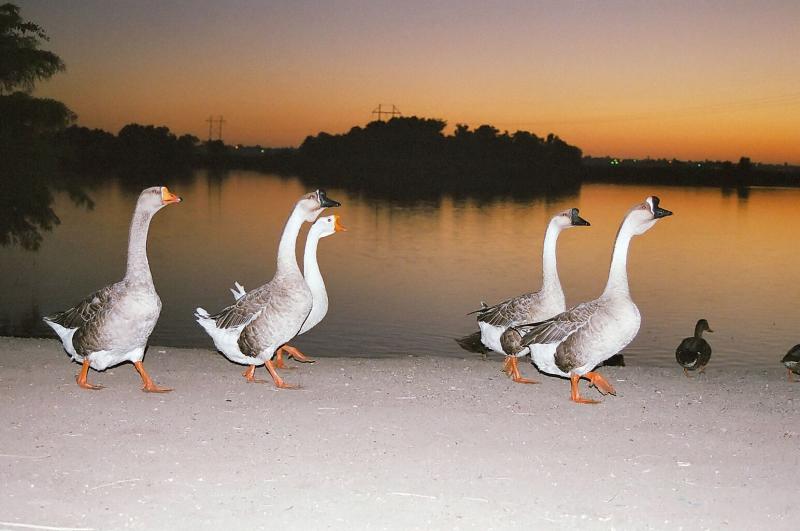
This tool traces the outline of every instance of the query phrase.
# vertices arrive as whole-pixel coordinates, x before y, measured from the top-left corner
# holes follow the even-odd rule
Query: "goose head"
[[[321,217],[313,224],[308,235],[315,235],[320,238],[330,236],[336,232],[347,231],[347,229],[340,222],[340,216],[336,215],[331,215],[329,216]]]
[[[318,189],[314,192],[305,195],[297,202],[296,209],[299,209],[305,221],[312,222],[319,216],[324,208],[341,206],[340,203],[327,197],[325,190]]]
[[[146,189],[142,191],[137,201],[137,209],[150,213],[154,213],[166,206],[173,203],[177,203],[182,201],[182,199],[168,190],[167,186],[154,186]]]
[[[625,225],[629,226],[634,235],[641,235],[652,227],[661,218],[672,215],[672,212],[659,206],[660,199],[656,196],[649,196],[641,203],[633,207],[629,212],[625,220]]]
[[[579,216],[579,208],[570,208],[557,214],[551,219],[551,223],[553,223],[561,230],[568,228],[579,226],[590,226],[590,223],[586,220]]]

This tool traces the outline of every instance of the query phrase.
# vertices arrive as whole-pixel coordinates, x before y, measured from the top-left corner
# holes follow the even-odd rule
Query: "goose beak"
[[[168,204],[181,202],[182,198],[170,192],[165,185],[162,189],[162,203],[166,205]]]
[[[572,226],[590,226],[590,223],[586,220],[578,215],[579,213],[579,209],[573,207],[571,215],[571,222]]]
[[[342,225],[340,223],[340,216],[336,215],[334,215],[334,231],[336,232],[340,232],[347,231],[348,229]]]
[[[706,331],[711,333],[715,332],[711,329],[709,328],[708,327]]]
[[[317,192],[319,202],[321,208],[338,207],[342,204],[327,197],[325,190],[318,189]]]
[[[652,206],[653,215],[654,219],[658,219],[672,215],[673,213],[670,211],[660,207],[659,205],[660,201],[657,196],[651,196]]]

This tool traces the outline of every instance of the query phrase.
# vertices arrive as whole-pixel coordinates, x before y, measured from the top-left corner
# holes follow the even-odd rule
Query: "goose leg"
[[[274,364],[275,368],[283,369],[287,368],[283,360],[283,351],[286,346],[280,346],[276,352],[275,360]],[[288,351],[287,354],[288,357]]]
[[[787,375],[788,381],[795,383],[796,383],[800,382],[794,378],[792,370],[787,368]]]
[[[304,363],[315,363],[316,360],[307,357],[298,349],[287,344],[281,347],[287,351],[287,356],[299,362]]]
[[[254,378],[255,367],[256,369],[255,365],[250,365],[242,374],[245,378],[248,383],[266,383],[266,380]]]
[[[510,378],[512,375],[512,368],[511,370],[513,356],[509,356],[507,355],[504,362],[503,367],[501,372],[502,372],[506,373]]]
[[[536,384],[540,382],[534,380],[522,377],[518,367],[517,358],[516,356],[510,356],[511,362],[511,373],[512,379],[515,383],[532,384]]]
[[[146,392],[161,393],[165,393],[173,390],[170,388],[162,388],[157,386],[152,380],[146,371],[143,365],[142,361],[137,361],[133,364],[140,375],[143,381],[143,386],[142,390]]]
[[[573,402],[587,404],[598,404],[598,401],[581,397],[579,393],[579,381],[581,377],[574,374],[570,376],[571,386],[571,399]]]
[[[687,368],[683,367],[684,375],[688,378],[690,378],[691,377],[689,373]]]
[[[95,390],[99,390],[105,387],[101,385],[94,385],[87,382],[87,377],[90,363],[88,358],[85,357],[82,364],[82,368],[80,372],[76,377],[76,382],[80,387],[84,389]]]
[[[267,360],[265,364],[266,367],[272,377],[276,387],[284,389],[294,389],[299,386],[285,383],[279,375],[278,375],[273,363],[272,360]]]
[[[595,386],[601,394],[609,394],[616,395],[615,389],[613,387],[600,373],[594,372],[589,372],[584,375],[591,383],[591,385]]]

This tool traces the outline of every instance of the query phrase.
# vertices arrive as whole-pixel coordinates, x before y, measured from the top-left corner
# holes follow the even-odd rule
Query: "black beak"
[[[317,190],[318,198],[321,208],[338,207],[342,205],[340,203],[327,197],[325,191],[321,189]]]
[[[590,223],[586,220],[582,218],[578,215],[580,210],[576,208],[572,208],[571,213],[571,224],[574,226],[590,226]]]
[[[658,206],[660,201],[658,197],[652,195],[653,209],[653,215],[655,219],[659,219],[674,214],[670,211],[662,208]]]

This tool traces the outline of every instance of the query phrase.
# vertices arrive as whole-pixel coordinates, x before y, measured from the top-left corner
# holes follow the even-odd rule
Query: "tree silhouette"
[[[36,81],[44,80],[49,78],[56,73],[65,69],[65,65],[58,56],[51,52],[38,49],[42,42],[49,40],[43,29],[37,25],[31,22],[24,21],[19,14],[19,7],[10,3],[0,4],[0,58],[0,94],[18,89],[28,92],[32,90]]]

